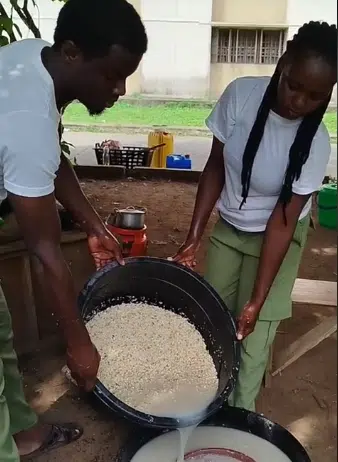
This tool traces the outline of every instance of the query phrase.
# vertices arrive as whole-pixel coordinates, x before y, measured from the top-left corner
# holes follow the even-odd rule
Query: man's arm
[[[64,154],[61,154],[61,160],[55,181],[55,195],[58,201],[70,212],[81,227],[87,233],[89,240],[89,247],[97,267],[100,268],[114,258],[121,264],[123,264],[123,259],[120,247],[117,241],[107,229],[99,216],[89,202],[83,192],[73,169],[69,161]]]
[[[4,185],[15,214],[29,252],[38,258],[43,268],[43,287],[50,291],[51,305],[58,320],[67,345],[67,361],[74,377],[80,386],[89,389],[94,386],[99,363],[99,356],[79,315],[77,304],[77,298],[70,273],[62,254],[60,246],[60,224],[57,212],[54,191],[55,173],[59,167],[60,159],[60,149],[58,132],[55,126],[55,122],[44,114],[32,111],[16,111],[8,114],[1,122],[2,166]],[[29,134],[29,136],[19,135],[21,133]]]
[[[71,275],[63,256],[60,245],[60,225],[56,207],[54,194],[36,198],[30,198],[9,194],[9,199],[13,207],[18,223],[23,234],[26,245],[30,253],[37,257],[43,266],[44,270],[45,286],[50,292],[50,296],[53,300],[53,306],[67,345],[68,361],[74,377],[80,385],[89,390],[94,386],[99,362],[99,356],[95,348],[92,344],[89,335],[81,318],[77,306],[77,298],[72,280]]]
[[[55,197],[63,206],[67,210],[72,213],[73,217],[85,232],[89,235],[94,234],[105,233],[106,229],[102,221],[85,196],[73,169],[70,162],[62,152],[60,166],[55,181]]]
[[[239,321],[238,336],[240,340],[250,334],[254,329],[256,321],[272,286],[289,248],[301,213],[311,195],[303,195],[293,194],[291,201],[286,207],[285,211],[286,217],[286,224],[284,218],[284,212],[282,203],[278,202],[268,222],[261,251],[258,270],[252,295],[250,300],[244,308],[240,316]]]

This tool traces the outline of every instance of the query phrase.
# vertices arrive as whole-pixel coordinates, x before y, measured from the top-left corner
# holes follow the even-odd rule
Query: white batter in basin
[[[229,428],[202,426],[195,430],[189,440],[185,451],[187,460],[198,462],[290,462],[292,461],[279,449],[272,444],[263,439],[246,432]],[[154,439],[142,447],[132,458],[130,462],[176,462],[179,452],[180,438],[178,432],[171,432],[162,435]],[[209,448],[223,448],[229,451],[225,454],[214,454],[214,458],[210,459],[208,455],[195,452]],[[197,458],[191,458],[194,451]]]

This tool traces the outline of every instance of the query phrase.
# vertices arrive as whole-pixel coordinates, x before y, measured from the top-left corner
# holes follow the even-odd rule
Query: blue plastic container
[[[167,156],[166,167],[166,168],[171,169],[180,169],[191,170],[192,168],[192,164],[191,159],[189,155],[182,155],[172,154],[174,155]]]

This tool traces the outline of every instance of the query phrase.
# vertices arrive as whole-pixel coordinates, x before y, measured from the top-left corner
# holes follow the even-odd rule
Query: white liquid
[[[217,394],[217,383],[212,387],[207,387],[204,389],[195,390],[192,383],[185,385],[180,385],[171,391],[164,390],[153,394],[152,396],[148,394],[147,401],[148,399],[147,413],[153,416],[185,419],[189,420],[190,417],[201,416],[200,422],[204,420],[205,413],[207,408],[214,400]]]
[[[173,392],[169,392],[164,391],[158,392],[147,398],[148,402],[147,410],[151,416],[176,418],[182,420],[190,420],[190,418],[199,419],[198,423],[193,426],[178,429],[179,437],[179,441],[177,447],[178,452],[175,462],[184,462],[185,450],[190,437],[198,426],[205,418],[205,414],[208,407],[215,399],[217,392],[216,386],[212,388],[208,387],[202,390],[195,389],[189,384],[185,386],[180,386]]]
[[[177,462],[184,462],[185,450],[190,437],[198,426],[204,420],[206,410],[216,397],[216,389],[211,389],[207,388],[203,391],[194,390],[190,384],[184,387],[180,387],[175,392],[170,394],[161,392],[153,396],[149,403],[149,414],[155,416],[176,418],[189,420],[189,417],[200,417],[199,421],[196,425],[178,429],[179,437],[179,443],[177,446],[178,451],[177,456]]]
[[[189,440],[193,433],[196,429],[198,427],[198,423],[197,425],[184,428],[178,429],[180,436],[180,442],[178,455],[177,462],[184,462],[185,455],[185,451]]]
[[[185,451],[187,453],[207,448],[224,448],[241,453],[251,458],[256,462],[291,462],[291,460],[281,451],[270,443],[260,438],[245,432],[237,430],[219,427],[202,427],[196,429],[191,436],[188,441]],[[180,437],[178,432],[174,431],[163,435],[153,440],[141,448],[132,459],[132,462],[177,462],[177,448],[180,443]],[[222,458],[215,455],[214,460],[206,457],[208,456],[202,456],[195,462],[237,462],[236,459]]]

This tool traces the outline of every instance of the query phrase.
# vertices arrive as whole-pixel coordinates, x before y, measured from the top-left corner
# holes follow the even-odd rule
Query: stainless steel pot
[[[126,229],[133,229],[138,230],[143,228],[145,224],[145,217],[146,209],[144,208],[128,207],[124,209],[115,209],[114,214],[110,215],[107,222],[112,225],[119,228]]]

